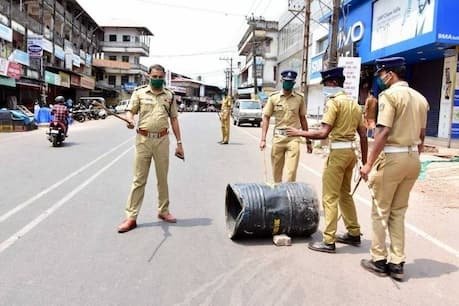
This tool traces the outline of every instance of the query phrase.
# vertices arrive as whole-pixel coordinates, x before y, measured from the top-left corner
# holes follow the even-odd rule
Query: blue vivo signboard
[[[459,1],[454,0],[355,0],[349,2],[349,12],[345,19],[341,19],[341,27],[346,35],[354,34],[352,29],[359,25],[359,31],[363,30],[363,34],[358,41],[354,41],[358,55],[362,58],[362,63],[369,63],[378,58],[399,55],[406,56],[408,61],[418,61],[423,47],[424,57],[439,58],[443,57],[443,48],[459,44],[459,30],[455,13],[459,11]]]

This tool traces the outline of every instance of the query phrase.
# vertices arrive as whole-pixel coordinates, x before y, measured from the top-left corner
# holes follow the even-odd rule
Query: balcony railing
[[[58,2],[55,3],[56,10],[57,12],[63,16],[64,16],[64,14],[65,10],[63,5]]]
[[[55,6],[54,5],[55,0],[45,0],[43,1],[51,7]]]
[[[4,0],[0,0],[0,10],[5,16],[9,16],[10,12],[10,5],[9,1]]]
[[[104,42],[100,42],[101,47],[123,48],[140,48],[147,52],[149,52],[149,47],[147,44],[140,42],[118,42],[102,41]]]
[[[138,69],[142,71],[146,72],[148,71],[148,67],[144,65],[140,64],[131,63],[130,66],[131,64],[131,70]]]
[[[30,17],[28,17],[28,22],[27,20],[28,28],[31,30],[35,33],[40,34],[42,31],[42,24],[34,19]]]
[[[16,6],[12,6],[11,12],[12,18],[24,26],[28,25],[27,24],[27,14],[25,14],[25,12],[18,10],[20,9]]]
[[[54,37],[56,44],[60,45],[61,46],[65,45],[64,44],[64,38],[60,35],[57,33],[55,33],[55,37]]]

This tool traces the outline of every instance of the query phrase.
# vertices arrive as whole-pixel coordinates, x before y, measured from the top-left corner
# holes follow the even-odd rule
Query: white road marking
[[[118,145],[100,156],[89,163],[70,174],[44,190],[22,203],[16,206],[11,210],[0,216],[0,223],[4,222],[12,216],[30,205],[34,202],[47,194],[63,184],[67,181],[86,170],[124,145],[129,142],[134,138],[132,137]]]
[[[437,246],[447,252],[459,258],[459,251],[443,242],[434,237],[430,235],[424,231],[411,224],[406,222],[406,227],[417,235],[423,238]],[[306,170],[310,172],[321,179],[322,174],[316,170],[311,168],[300,161],[300,165]],[[354,196],[362,203],[366,205],[371,208],[372,202],[368,200],[359,194]],[[242,128],[236,128],[240,131],[244,133],[254,139],[258,140],[260,139],[246,131]],[[271,147],[269,144],[267,147]]]
[[[103,173],[111,167],[133,149],[133,145],[119,155],[108,164],[78,186],[59,201],[45,211],[17,232],[1,243],[0,244],[0,254],[10,247],[16,242],[20,239],[24,237],[25,235],[50,216],[82,190],[91,183]]]

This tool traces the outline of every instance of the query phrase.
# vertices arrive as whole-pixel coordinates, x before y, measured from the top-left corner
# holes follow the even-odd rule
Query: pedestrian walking
[[[405,256],[405,227],[404,223],[410,192],[420,172],[420,162],[419,155],[423,150],[425,131],[429,106],[425,97],[414,89],[410,88],[405,80],[406,72],[405,59],[401,57],[396,57],[376,60],[378,83],[382,91],[379,97],[379,112],[377,122],[377,128],[374,145],[367,162],[361,170],[362,177],[368,181],[373,196],[372,211],[372,240],[370,252],[371,260],[364,259],[360,262],[363,268],[380,276],[389,275],[396,280],[403,281]],[[389,232],[390,248],[386,248],[386,228]]]
[[[287,136],[286,131],[288,127],[301,128],[307,132],[308,126],[306,118],[306,108],[303,95],[293,90],[297,73],[291,70],[286,70],[281,73],[282,83],[282,90],[271,94],[263,110],[262,131],[260,145],[260,149],[264,150],[266,146],[266,138],[269,126],[271,116],[275,117],[275,124],[273,132],[273,139],[271,155],[274,183],[281,183],[283,175],[284,166],[285,164],[287,175],[287,182],[295,182],[300,155],[300,145],[302,141],[301,137],[291,137]],[[307,152],[312,154],[312,144],[310,140],[307,140]]]
[[[130,122],[127,128],[134,129],[136,125],[134,115],[138,114],[138,119],[134,168],[134,176],[132,186],[125,210],[126,218],[118,228],[119,234],[132,230],[137,226],[136,220],[142,204],[152,158],[155,166],[158,192],[158,218],[171,223],[176,222],[176,218],[169,211],[168,171],[169,165],[169,121],[177,141],[176,156],[184,159],[184,152],[181,139],[177,107],[172,91],[164,87],[165,81],[165,69],[160,65],[154,65],[149,68],[149,84],[138,88],[134,91],[127,107],[127,118]]]
[[[222,140],[218,143],[223,144],[228,144],[229,142],[230,128],[230,115],[233,103],[233,101],[232,96],[228,95],[222,102],[220,116],[222,135]]]
[[[376,127],[376,123],[378,107],[378,102],[375,96],[374,95],[373,90],[370,90],[367,97],[365,101],[364,112],[364,114],[365,124],[368,131],[368,137],[374,137],[374,132]]]
[[[324,95],[327,99],[325,111],[320,129],[315,131],[303,131],[295,129],[288,129],[287,134],[291,136],[301,136],[311,139],[324,139],[329,138],[330,153],[327,159],[322,179],[322,202],[324,211],[325,227],[323,231],[323,240],[319,242],[311,242],[308,246],[311,250],[330,253],[336,253],[335,242],[359,246],[361,242],[360,235],[361,234],[354,201],[351,194],[351,184],[353,172],[357,159],[355,152],[355,134],[358,133],[360,140],[360,146],[363,163],[366,161],[368,146],[366,132],[360,107],[357,102],[345,93],[343,87],[344,81],[343,68],[338,67],[321,72]],[[348,233],[336,235],[338,219],[338,207],[341,213]]]

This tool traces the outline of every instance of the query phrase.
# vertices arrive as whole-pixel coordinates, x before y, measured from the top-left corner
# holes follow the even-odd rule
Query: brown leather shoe
[[[164,213],[162,214],[158,214],[158,218],[166,222],[171,223],[176,223],[177,221],[177,219],[170,213]]]
[[[118,233],[124,233],[129,231],[137,227],[136,220],[134,219],[129,219],[129,218],[125,220],[120,224],[118,228]]]

